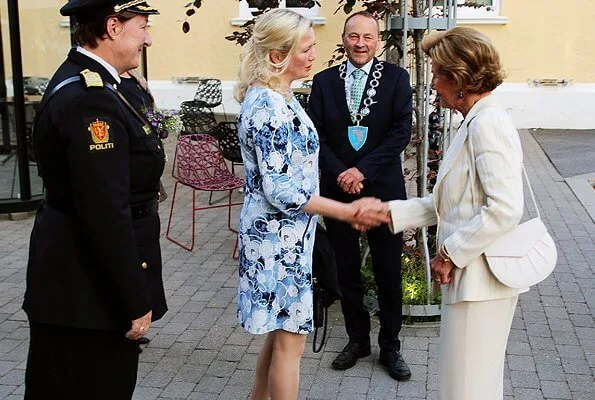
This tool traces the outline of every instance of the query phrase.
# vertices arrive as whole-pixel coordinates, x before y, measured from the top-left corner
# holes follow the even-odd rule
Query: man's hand
[[[149,328],[151,324],[152,315],[152,311],[150,311],[142,317],[138,319],[132,321],[131,328],[125,335],[128,339],[137,340],[145,335]]]
[[[344,171],[338,176],[337,180],[337,184],[341,187],[344,192],[351,194],[359,194],[363,188],[363,181],[365,177],[355,166]]]

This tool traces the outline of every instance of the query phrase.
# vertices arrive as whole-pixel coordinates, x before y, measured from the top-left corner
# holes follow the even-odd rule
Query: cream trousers
[[[462,302],[443,306],[441,325],[439,351],[439,384],[438,388],[439,400],[503,400],[503,371],[506,347],[514,313],[519,295],[513,297],[495,300],[471,302]]]

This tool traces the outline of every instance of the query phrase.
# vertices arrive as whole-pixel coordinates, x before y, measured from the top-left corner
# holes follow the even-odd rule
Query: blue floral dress
[[[242,326],[251,333],[261,334],[280,329],[291,332],[305,334],[312,331],[313,302],[312,283],[312,253],[317,217],[306,213],[302,209],[312,196],[319,191],[318,164],[319,139],[312,122],[294,97],[289,101],[273,90],[252,86],[247,92],[239,114],[238,129],[246,179],[246,190],[243,208],[240,216],[239,251],[240,257],[238,299],[238,318]]]

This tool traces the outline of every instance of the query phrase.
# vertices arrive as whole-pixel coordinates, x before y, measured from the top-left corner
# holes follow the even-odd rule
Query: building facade
[[[500,52],[507,75],[506,81],[496,92],[519,128],[569,128],[574,129],[595,128],[595,115],[592,111],[595,98],[595,37],[590,31],[595,12],[590,0],[574,0],[568,3],[556,0],[457,0],[463,2],[486,3],[488,8],[460,7],[457,23],[475,27],[490,36]],[[178,107],[180,102],[193,98],[195,87],[187,77],[214,77],[223,80],[225,113],[233,113],[239,108],[230,95],[237,73],[241,47],[225,39],[250,17],[250,0],[205,0],[196,14],[187,18],[192,29],[187,33],[182,32],[182,23],[186,18],[185,7],[189,0],[152,0],[152,4],[160,9],[161,15],[152,17],[150,30],[153,36],[153,45],[148,52],[148,75],[158,103],[162,107]],[[19,0],[24,75],[29,76],[50,76],[64,58],[70,46],[69,21],[58,13],[65,0]],[[320,0],[321,6],[313,9],[299,9],[315,21],[318,59],[315,64],[315,72],[324,69],[339,41],[345,16],[342,10],[336,11],[339,3],[335,0]],[[11,77],[6,1],[0,4],[0,15],[7,82]],[[282,0],[282,7],[295,7],[292,0]]]

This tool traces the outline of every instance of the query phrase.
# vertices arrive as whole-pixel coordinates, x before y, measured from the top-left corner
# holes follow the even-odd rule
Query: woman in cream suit
[[[393,201],[387,204],[392,220],[391,228],[394,233],[410,228],[438,224],[437,244],[438,252],[431,262],[433,280],[442,284],[443,301],[439,360],[439,400],[501,400],[503,396],[503,368],[506,346],[519,291],[502,285],[490,272],[483,253],[492,242],[517,226],[523,211],[522,164],[522,151],[518,134],[507,114],[491,93],[504,79],[498,54],[488,37],[473,28],[457,27],[450,30],[429,35],[421,45],[432,61],[433,86],[439,96],[441,106],[461,112],[464,120],[444,156],[433,194],[427,197]]]

